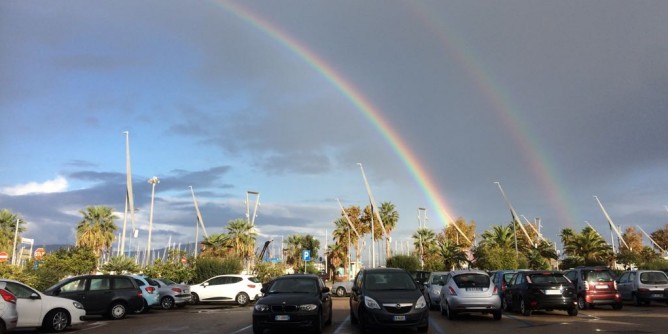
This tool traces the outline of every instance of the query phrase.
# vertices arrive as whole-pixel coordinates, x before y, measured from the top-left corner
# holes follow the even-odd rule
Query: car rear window
[[[443,274],[441,275],[434,275],[432,278],[430,283],[435,284],[441,285],[444,284],[445,280],[445,278],[447,275],[448,274]]]
[[[662,272],[644,272],[640,274],[640,282],[644,284],[668,284],[668,279],[664,273]]]
[[[538,284],[548,284],[552,283],[561,284],[566,284],[570,283],[562,274],[554,273],[548,273],[544,274],[542,273],[533,274],[529,275],[530,282]]]
[[[585,272],[585,280],[591,282],[610,282],[614,281],[614,279],[610,273],[606,270],[594,270],[590,271]]]
[[[113,284],[114,289],[134,289],[135,287],[130,279],[131,278],[114,278],[114,286]]]
[[[261,281],[256,277],[248,277],[248,280],[254,283],[261,283]]]
[[[490,280],[489,276],[477,273],[467,273],[454,276],[453,279],[458,288],[484,287],[488,287],[490,284]]]

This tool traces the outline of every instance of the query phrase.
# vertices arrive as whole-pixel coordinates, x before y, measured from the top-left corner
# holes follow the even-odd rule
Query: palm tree
[[[421,263],[424,263],[425,255],[437,247],[436,235],[433,230],[425,228],[419,228],[412,236],[414,242],[414,246],[416,251],[419,256]]]
[[[229,221],[226,227],[228,244],[232,249],[233,253],[248,262],[254,255],[257,232],[254,226],[248,221],[244,219],[235,219],[230,221]]]
[[[614,256],[612,252],[612,248],[595,230],[590,227],[585,227],[581,233],[576,233],[569,229],[562,230],[561,236],[564,247],[564,253],[569,256],[580,260],[585,265],[607,264]]]
[[[90,206],[83,210],[79,210],[83,217],[82,221],[77,225],[76,232],[77,237],[76,244],[77,247],[88,247],[92,249],[98,259],[105,250],[110,250],[114,240],[117,227],[114,222],[115,217],[111,208],[104,206]]]
[[[497,246],[503,248],[515,248],[515,237],[513,229],[509,226],[502,226],[498,225],[496,226],[492,226],[492,230],[488,229],[481,235],[482,241],[481,239],[480,245],[491,246]]]
[[[386,245],[386,259],[391,257],[391,250],[390,237],[391,233],[395,228],[400,216],[396,209],[395,205],[390,202],[382,202],[380,208],[379,214],[383,222],[386,237],[385,241]]]
[[[288,236],[287,243],[287,248],[286,263],[293,266],[293,268],[300,268],[302,265],[301,253],[302,247],[302,241],[303,237],[297,233],[292,235]]]
[[[336,240],[348,240],[348,231],[350,228],[350,237],[349,242],[355,247],[355,262],[360,264],[362,252],[360,244],[360,238],[364,244],[364,235],[369,232],[369,227],[361,220],[361,209],[357,206],[351,206],[344,209],[354,229],[351,229],[342,211],[341,218],[335,221],[336,229],[333,233],[339,233],[340,235],[336,237]],[[343,242],[347,250],[348,241]],[[359,234],[359,239],[354,230]]]
[[[348,249],[341,244],[338,243],[328,244],[328,249],[326,250],[326,254],[328,261],[329,268],[328,272],[337,272],[336,270],[343,265],[344,268],[349,268],[349,263],[348,265],[349,259],[347,253]]]
[[[218,234],[212,234],[205,238],[199,243],[202,247],[200,256],[205,257],[221,257],[227,254],[231,253],[231,247],[228,247],[230,244],[228,235],[224,233]]]
[[[466,252],[458,245],[454,242],[446,241],[438,245],[438,253],[443,259],[445,266],[446,270],[453,270],[461,267],[461,263],[468,262],[468,258]]]
[[[23,226],[26,222],[21,218],[14,214],[8,209],[2,209],[0,212],[0,251],[12,253],[11,250],[13,246],[13,241],[15,237],[16,232],[16,228],[17,220],[19,225],[18,232],[19,235],[26,230]]]

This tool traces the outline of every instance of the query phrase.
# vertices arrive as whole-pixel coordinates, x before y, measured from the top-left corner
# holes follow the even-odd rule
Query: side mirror
[[[321,292],[324,293],[328,293],[330,292],[330,288],[328,287],[323,287]]]
[[[40,296],[36,293],[33,292],[32,294],[31,292],[30,299],[34,300],[36,299],[40,299]]]
[[[359,293],[359,290],[357,286],[354,286],[351,288],[352,292]]]
[[[209,286],[209,282],[205,282],[201,284],[201,285],[205,287],[208,286]]]

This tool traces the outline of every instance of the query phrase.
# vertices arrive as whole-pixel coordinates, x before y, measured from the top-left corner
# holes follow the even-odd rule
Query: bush
[[[261,262],[256,264],[254,272],[257,278],[264,284],[265,284],[277,277],[281,276],[285,274],[285,264],[281,263]]]
[[[397,255],[387,259],[386,264],[387,267],[401,268],[410,271],[415,271],[419,270],[420,266],[420,262],[418,258],[413,256],[403,255]]]
[[[225,274],[239,274],[243,269],[243,264],[241,258],[230,256],[223,258],[217,258],[213,257],[199,258],[195,260],[195,270],[192,279],[192,283],[200,283],[214,276]]]

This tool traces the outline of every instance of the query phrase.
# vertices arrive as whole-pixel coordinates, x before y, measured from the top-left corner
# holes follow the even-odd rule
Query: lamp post
[[[147,182],[152,185],[151,204],[150,210],[149,225],[148,233],[147,250],[145,264],[148,265],[150,261],[151,243],[152,230],[153,216],[154,206],[154,202],[155,186],[161,181],[155,176],[150,178]]]

